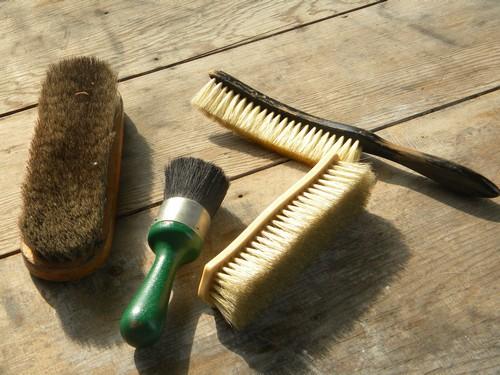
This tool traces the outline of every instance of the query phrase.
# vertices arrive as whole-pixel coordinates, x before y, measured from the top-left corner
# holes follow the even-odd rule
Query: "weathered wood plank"
[[[401,2],[396,1],[358,11],[346,18],[335,18],[183,65],[125,82],[120,85],[129,119],[127,129],[121,186],[120,213],[130,212],[159,201],[162,195],[162,166],[169,158],[189,154],[217,162],[233,177],[282,160],[276,155],[233,136],[200,116],[189,106],[189,100],[207,79],[207,69],[221,67],[267,93],[285,102],[318,115],[355,124],[367,128],[407,117],[493,86],[498,83],[500,51],[494,35],[500,33],[500,23],[496,22],[500,13],[500,3],[481,1],[474,2],[458,1],[452,3],[411,1]],[[0,253],[5,253],[17,247],[16,221],[19,204],[19,186],[35,113],[33,109],[0,120],[0,163],[10,166],[1,181],[0,214]],[[458,41],[459,46],[443,43],[445,38]],[[429,36],[438,32],[440,39]]]
[[[261,0],[257,1],[225,1],[209,2],[201,0],[186,2],[150,1],[146,3],[132,0],[122,1],[42,1],[34,2],[26,0],[0,3],[0,33],[3,37],[0,50],[3,61],[0,72],[0,114],[35,103],[38,98],[39,83],[48,64],[67,56],[92,54],[108,60],[120,73],[120,77],[128,77],[237,44],[247,42],[310,22],[363,6],[376,0],[332,1],[319,0],[314,2]]]
[[[156,208],[120,219],[110,262],[95,275],[79,283],[54,284],[31,280],[18,255],[0,260],[0,273],[6,281],[0,285],[2,304],[0,315],[2,374],[28,373],[124,374],[168,372],[175,373],[288,373],[347,374],[496,373],[500,367],[500,303],[498,299],[500,271],[499,200],[469,200],[449,193],[427,180],[389,164],[374,162],[379,179],[366,213],[322,257],[245,333],[232,332],[218,315],[194,297],[203,263],[229,243],[270,201],[305,172],[304,167],[290,162],[236,180],[214,221],[211,233],[199,260],[186,266],[178,274],[165,335],[155,347],[135,352],[120,340],[117,324],[120,314],[153,259],[144,239]],[[385,136],[464,163],[483,171],[497,181],[500,177],[500,149],[495,146],[500,138],[500,93],[494,93],[383,131]]]

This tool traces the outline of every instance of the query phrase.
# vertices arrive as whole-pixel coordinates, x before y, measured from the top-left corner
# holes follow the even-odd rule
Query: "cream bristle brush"
[[[312,165],[318,161],[339,138],[358,140],[364,152],[385,158],[403,165],[437,182],[451,190],[469,196],[493,198],[499,196],[500,190],[495,184],[483,176],[466,167],[444,159],[394,144],[367,130],[320,118],[295,109],[269,97],[254,89],[221,70],[209,73],[211,80],[192,98],[192,104],[206,115],[225,127],[264,146],[293,159]],[[341,160],[355,160],[360,155],[340,155]]]
[[[260,214],[232,243],[205,266],[197,294],[209,304],[217,307],[228,322],[237,329],[242,329],[288,284],[331,242],[332,235],[340,231],[348,225],[362,209],[366,202],[375,179],[369,165],[360,163],[340,161],[336,150],[331,149],[313,168]],[[355,152],[356,144],[350,146],[348,153]]]

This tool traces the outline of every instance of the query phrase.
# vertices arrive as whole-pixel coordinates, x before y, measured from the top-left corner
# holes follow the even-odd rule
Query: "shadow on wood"
[[[404,267],[409,257],[409,252],[398,230],[389,222],[375,215],[364,212],[353,225],[344,232],[342,237],[333,240],[330,251],[324,252],[287,291],[277,298],[269,309],[265,311],[246,329],[240,332],[232,330],[217,311],[216,320],[219,340],[228,348],[243,357],[251,368],[263,373],[288,370],[297,373],[321,373],[330,369],[316,369],[314,359],[327,356],[327,352],[339,338],[348,334],[357,321],[362,320],[363,314]]]
[[[489,199],[483,198],[473,198],[458,194],[444,188],[440,185],[427,178],[415,173],[410,172],[374,157],[367,157],[363,159],[372,164],[378,179],[387,183],[401,186],[413,190],[470,215],[486,220],[494,222],[500,222],[500,205]]]
[[[285,161],[287,160],[287,158],[267,149],[256,144],[256,143],[239,136],[230,131],[222,134],[211,135],[207,138],[213,143],[221,147],[239,151],[253,156],[269,160],[270,162]]]
[[[119,216],[128,215],[137,211],[136,206],[129,196],[125,199],[124,194],[132,195],[132,191],[140,193],[141,198],[151,196],[153,185],[155,171],[153,171],[152,149],[147,140],[137,129],[145,128],[143,124],[137,127],[127,114],[125,117],[125,135],[121,176],[120,185],[119,208]],[[135,186],[134,190],[130,189],[129,186]],[[141,181],[140,185],[136,181]]]
[[[122,233],[127,230],[127,225],[119,225],[128,219],[124,217],[117,220],[115,233],[110,257],[102,268],[93,274],[77,282],[59,283],[53,283],[33,278],[33,282],[45,300],[55,309],[64,330],[69,338],[83,344],[107,347],[122,342],[118,326],[118,318],[128,302],[131,291],[122,286],[137,277],[137,284],[144,276],[138,265],[144,262],[145,256],[149,250],[145,242],[145,235],[130,242]],[[145,139],[139,134],[133,121],[126,115],[125,120],[125,134],[122,158],[121,189],[124,183],[124,176],[140,173],[140,178],[152,179],[150,148]],[[130,170],[132,166],[126,162],[130,155],[140,151],[148,160],[142,160],[140,169],[136,168]],[[151,181],[145,181],[147,186],[152,186]]]

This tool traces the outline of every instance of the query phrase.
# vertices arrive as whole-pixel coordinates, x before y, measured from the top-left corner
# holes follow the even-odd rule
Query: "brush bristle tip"
[[[207,162],[197,158],[189,157],[183,157],[172,160],[165,168],[165,199],[173,197],[182,197],[194,200],[201,204],[208,212],[212,218],[220,206],[224,198],[229,186],[229,181],[224,172],[221,168],[212,163]]]

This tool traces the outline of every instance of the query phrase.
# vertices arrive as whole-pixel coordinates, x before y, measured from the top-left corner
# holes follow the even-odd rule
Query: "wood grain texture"
[[[453,374],[468,373],[497,374],[500,368],[500,308],[498,280],[500,276],[500,200],[472,200],[453,195],[427,180],[393,165],[371,159],[379,179],[366,213],[295,283],[255,323],[242,333],[233,332],[218,314],[195,298],[197,284],[204,263],[228,244],[273,199],[305,173],[305,167],[290,162],[235,180],[221,209],[216,216],[205,247],[200,258],[180,271],[177,277],[166,329],[162,340],[152,348],[135,352],[120,340],[118,329],[119,316],[152,261],[152,254],[147,248],[145,237],[156,208],[120,219],[110,262],[93,276],[79,283],[53,284],[30,279],[19,254],[0,260],[0,273],[7,282],[0,284],[0,330],[5,338],[0,342],[1,372],[7,374],[31,373],[118,374],[186,373],[199,374],[227,373],[348,374]],[[495,146],[500,138],[500,93],[493,93],[382,131],[390,139],[456,160],[483,171],[497,181],[500,177],[500,149]]]
[[[209,2],[201,0],[189,1],[96,1],[24,1],[2,2],[0,6],[0,35],[4,36],[0,49],[3,60],[0,72],[0,114],[35,103],[38,98],[39,86],[48,65],[66,56],[91,54],[108,60],[119,72],[121,77],[128,77],[194,57],[216,51],[225,47],[247,42],[310,22],[363,6],[376,0],[329,1],[323,0],[313,2],[260,0],[226,1]]]
[[[401,164],[441,184],[452,191],[471,197],[494,198],[500,195],[499,188],[483,176],[463,166],[447,160],[387,141],[373,132],[357,127],[314,116],[275,100],[222,71],[213,71],[208,74],[212,80],[193,98],[192,103],[211,119],[239,135],[291,159],[310,165],[316,164],[319,160],[320,155],[313,156],[312,149],[316,149],[318,138],[310,143],[307,151],[287,144],[292,130],[299,134],[303,132],[296,130],[298,125],[304,131],[309,131],[304,139],[313,139],[321,134],[333,134],[343,140],[351,139],[357,141],[364,153],[381,157]],[[255,110],[249,112],[245,110],[240,117],[229,120],[222,112],[227,112],[230,100],[225,99],[235,96],[229,107],[238,108],[239,104],[234,104],[235,99],[241,104],[252,105]],[[256,109],[263,115],[268,114],[265,120],[251,120],[252,126],[248,125],[248,120],[252,117]],[[271,134],[278,123],[274,125],[269,116],[276,120],[283,119],[280,126],[285,128],[278,134]],[[208,95],[221,103],[226,103],[222,111],[209,99],[204,97]],[[302,145],[299,135],[295,145]]]
[[[126,112],[124,155],[120,189],[119,210],[121,214],[133,212],[160,201],[162,194],[162,167],[169,158],[184,155],[200,157],[220,164],[230,176],[235,177],[283,161],[279,156],[236,137],[205,119],[190,107],[189,100],[206,81],[208,69],[222,68],[277,99],[313,114],[368,128],[414,115],[498,84],[499,50],[494,36],[500,32],[498,18],[500,3],[485,1],[468,2],[464,0],[449,3],[412,1],[395,1],[357,11],[345,18],[339,17],[172,68],[125,82],[120,85]],[[35,109],[0,119],[0,165],[6,166],[0,180],[0,222],[0,255],[18,248],[16,223],[19,204],[19,189],[36,113]],[[456,46],[441,40],[457,40]]]

